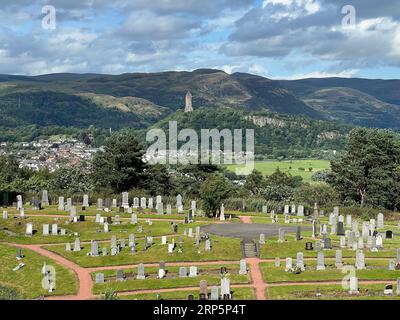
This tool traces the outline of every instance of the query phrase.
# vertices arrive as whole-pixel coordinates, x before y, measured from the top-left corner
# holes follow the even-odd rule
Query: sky
[[[0,74],[34,75],[65,72],[118,74],[135,72],[190,71],[201,68],[223,69],[226,73],[246,72],[274,79],[295,79],[313,77],[351,77],[393,79],[400,79],[400,0],[172,0],[1,0],[0,13]]]

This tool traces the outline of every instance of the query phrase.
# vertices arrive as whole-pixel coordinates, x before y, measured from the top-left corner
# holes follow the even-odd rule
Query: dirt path
[[[267,299],[266,294],[266,290],[267,286],[263,279],[261,271],[259,265],[260,260],[257,258],[247,258],[246,261],[249,264],[250,268],[250,273],[252,280],[253,287],[255,288],[256,298],[258,300],[265,300]]]
[[[251,224],[253,223],[252,220],[251,216],[239,216],[239,220],[240,219],[242,223],[247,224]]]
[[[57,296],[47,297],[44,299],[61,300],[85,300],[93,298],[92,291],[93,283],[91,278],[90,271],[86,269],[79,266],[73,262],[59,255],[45,249],[41,247],[41,245],[19,245],[14,244],[13,246],[18,247],[29,249],[56,262],[61,265],[69,269],[74,271],[77,276],[78,280],[78,294],[73,296]]]

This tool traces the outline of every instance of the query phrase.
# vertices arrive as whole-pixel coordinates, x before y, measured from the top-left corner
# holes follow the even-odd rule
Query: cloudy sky
[[[218,68],[230,73],[239,71],[262,75],[271,78],[293,78],[333,76],[396,79],[400,78],[400,0],[170,0],[1,0],[0,15],[0,73],[32,75],[65,72],[122,74],[128,72],[148,72],[172,70],[193,70],[199,68]],[[56,29],[49,29],[49,17],[41,11],[45,5],[52,5],[56,11]],[[348,13],[346,5],[352,5],[355,10],[355,24],[346,18]]]

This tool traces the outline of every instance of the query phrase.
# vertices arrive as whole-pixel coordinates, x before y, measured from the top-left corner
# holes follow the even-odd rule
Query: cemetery
[[[229,299],[238,300],[255,299],[259,300],[300,299],[400,299],[400,226],[394,215],[384,215],[379,212],[367,219],[346,213],[346,208],[335,207],[331,208],[305,208],[301,205],[288,204],[277,208],[263,208],[258,212],[235,211],[222,206],[220,215],[213,218],[204,216],[194,200],[184,207],[180,196],[174,205],[164,205],[162,196],[149,199],[136,197],[123,193],[121,199],[108,200],[98,199],[90,203],[87,194],[80,202],[75,199],[58,197],[55,202],[44,199],[44,206],[35,202],[24,202],[20,195],[14,206],[4,207],[0,223],[1,284],[22,299],[42,298],[47,299],[102,299],[106,292],[113,292],[120,300],[207,299],[212,300]],[[57,275],[52,281],[52,271]]]

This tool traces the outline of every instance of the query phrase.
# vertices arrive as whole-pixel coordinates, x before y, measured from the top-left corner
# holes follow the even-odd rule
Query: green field
[[[261,172],[265,175],[270,175],[275,172],[278,168],[284,172],[289,173],[293,176],[301,176],[305,181],[310,182],[312,174],[318,171],[324,170],[330,168],[330,161],[326,160],[291,160],[287,161],[255,161],[255,169]],[[238,167],[241,165],[228,165],[227,167],[230,171],[234,171]],[[309,168],[313,168],[310,172]],[[303,168],[304,170],[300,169]]]

